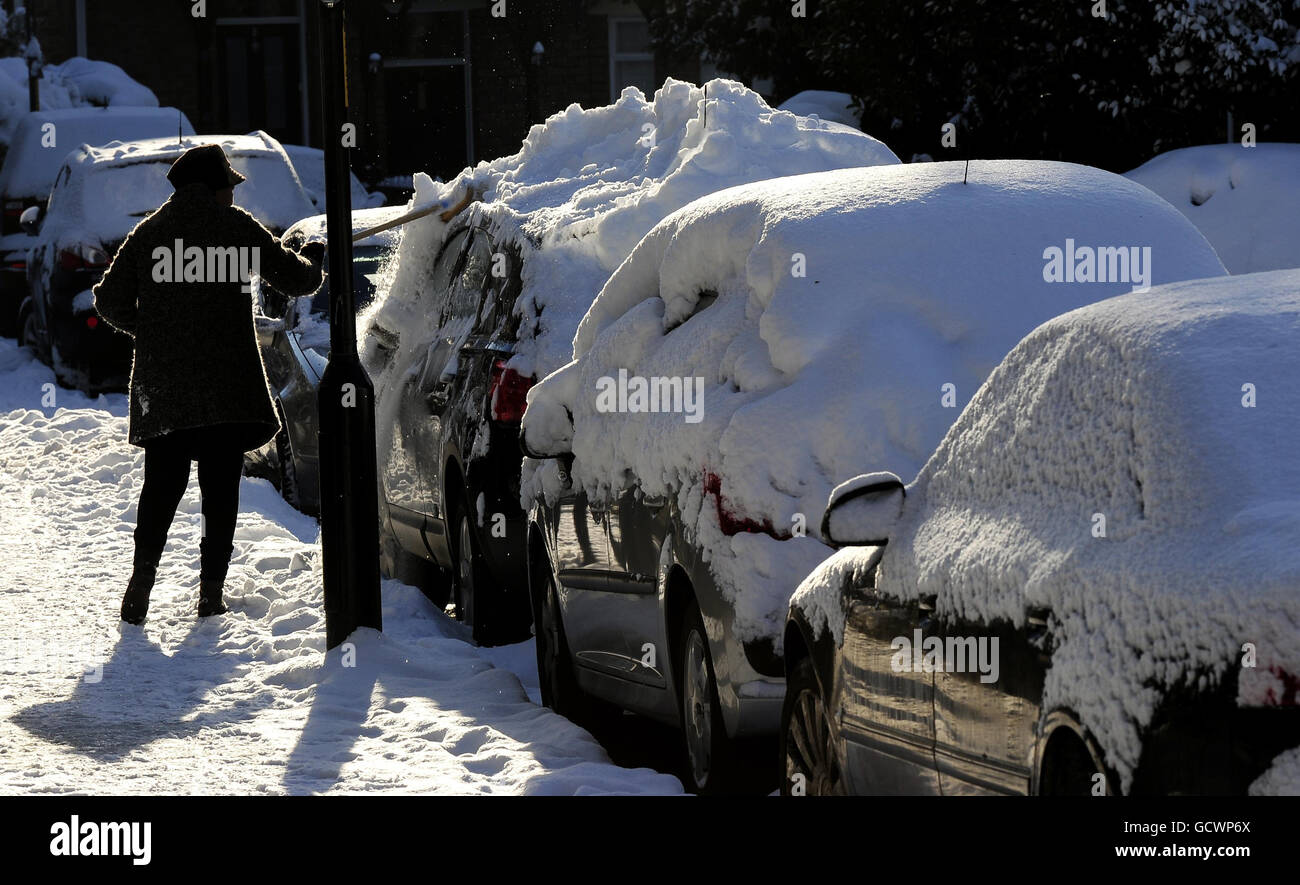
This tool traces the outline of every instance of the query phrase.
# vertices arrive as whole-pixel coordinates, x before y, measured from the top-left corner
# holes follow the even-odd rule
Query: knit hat
[[[246,179],[231,167],[222,147],[216,144],[208,144],[189,149],[173,162],[166,176],[176,190],[192,183],[202,183],[215,192],[236,185]]]

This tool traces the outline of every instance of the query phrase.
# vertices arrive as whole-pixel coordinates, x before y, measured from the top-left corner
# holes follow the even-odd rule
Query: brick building
[[[473,162],[515,152],[531,124],[575,102],[588,107],[609,103],[626,86],[637,85],[648,95],[667,76],[698,80],[699,60],[674,61],[651,49],[643,2],[605,0],[348,0],[349,115],[359,130],[353,169],[367,182],[420,170],[446,178]],[[153,90],[162,104],[181,107],[201,132],[244,132],[261,127],[286,143],[321,145],[315,0],[26,0],[35,13],[35,32],[50,63],[78,55],[113,62]]]

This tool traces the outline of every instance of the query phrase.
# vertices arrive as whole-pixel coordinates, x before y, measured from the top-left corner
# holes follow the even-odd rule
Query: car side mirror
[[[23,210],[19,217],[19,224],[21,229],[29,236],[37,236],[43,219],[44,210],[39,205],[33,205]]]
[[[904,484],[898,476],[889,472],[877,472],[858,476],[839,485],[831,492],[821,526],[821,534],[824,541],[834,547],[886,544],[902,513],[905,497]]]

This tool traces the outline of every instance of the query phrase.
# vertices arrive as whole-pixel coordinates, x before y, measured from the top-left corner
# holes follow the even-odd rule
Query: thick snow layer
[[[806,90],[796,94],[779,106],[779,110],[784,110],[805,117],[815,116],[824,121],[845,125],[855,129],[860,128],[860,112],[856,107],[852,97],[848,93],[820,90]]]
[[[94,146],[120,141],[171,137],[174,142],[179,132],[191,137],[195,134],[189,120],[176,108],[78,108],[67,110],[44,110],[23,115],[17,122],[0,175],[0,192],[11,198],[46,198],[67,155],[85,143]],[[52,148],[41,142],[48,133],[56,139]],[[54,129],[45,129],[46,124],[52,124]]]
[[[235,169],[247,179],[234,188],[234,202],[274,231],[282,232],[298,220],[316,213],[284,152],[273,138],[261,132],[246,136],[198,136],[178,141],[174,138],[150,139],[82,147],[66,157],[72,171],[48,217],[40,236],[59,244],[82,242],[114,244],[123,239],[144,216],[160,207],[175,191],[166,176],[172,162],[186,150],[202,144],[220,144]]]
[[[41,109],[52,110],[93,105],[103,107],[158,107],[159,103],[153,92],[134,80],[116,65],[106,62],[75,57],[56,65],[43,65],[38,85]],[[0,58],[0,144],[8,144],[16,126],[29,109],[28,70],[26,59],[21,57]],[[110,135],[108,139],[121,135]]]
[[[120,625],[117,609],[129,575],[136,501],[142,477],[143,451],[126,443],[126,400],[120,394],[95,399],[54,387],[52,373],[9,340],[0,340],[0,696],[0,793],[210,794],[405,793],[481,794],[681,793],[677,779],[644,769],[617,768],[588,733],[533,702],[511,670],[527,673],[534,654],[531,644],[487,651],[473,647],[464,629],[437,610],[415,589],[393,581],[382,583],[385,633],[361,630],[351,637],[353,659],[324,649],[319,530],[314,521],[294,511],[262,480],[244,478],[232,566],[225,587],[229,614],[200,622],[195,616],[200,502],[194,477],[179,509],[155,587],[149,619],[142,628]],[[536,692],[535,671],[525,682]]]
[[[628,88],[614,104],[589,110],[575,104],[532,128],[517,154],[467,169],[447,185],[417,174],[412,207],[434,204],[453,206],[468,189],[479,197],[477,220],[493,228],[500,239],[516,242],[524,252],[523,289],[515,308],[523,316],[514,369],[541,377],[569,361],[573,331],[606,280],[649,229],[671,212],[698,197],[732,185],[799,172],[899,162],[884,144],[862,133],[769,108],[759,95],[734,82],[717,79],[701,87],[670,79],[648,101],[637,88]],[[364,350],[370,323],[402,336],[403,346],[422,347],[435,337],[426,297],[430,270],[447,228],[435,215],[406,226],[391,280],[359,327]],[[386,378],[375,382],[382,396]]]
[[[779,634],[791,591],[830,551],[815,538],[830,489],[859,473],[886,470],[911,479],[987,375],[1023,335],[1051,316],[1132,289],[1133,283],[1048,283],[1044,251],[1065,246],[1149,246],[1153,282],[1225,273],[1203,236],[1165,202],[1120,176],[1087,167],[1048,162],[984,161],[971,163],[966,185],[963,163],[884,166],[782,178],[716,193],[684,208],[653,229],[611,278],[579,327],[572,350],[578,362],[534,387],[523,426],[533,452],[563,451],[572,412],[573,478],[598,498],[636,478],[649,494],[675,493],[688,527],[697,531],[712,570],[737,607],[737,630],[742,638]],[[623,371],[635,377],[703,379],[703,419],[693,424],[680,413],[607,411],[597,395],[603,379]],[[704,492],[710,475],[719,477],[723,513],[795,538],[783,543],[751,532],[723,535],[716,495]],[[535,472],[525,466],[524,499],[553,488],[553,463]],[[757,559],[751,547],[772,544],[781,552]],[[767,558],[785,564],[767,577]]]
[[[1269,769],[1249,787],[1249,795],[1300,796],[1300,748],[1293,748],[1276,757]]]
[[[1286,674],[1300,674],[1300,467],[1295,454],[1300,431],[1300,270],[1192,281],[1109,300],[1046,322],[1015,348],[961,415],[909,491],[904,516],[883,555],[878,587],[901,599],[937,593],[939,614],[987,623],[1000,617],[1022,626],[1027,607],[1049,607],[1057,647],[1045,686],[1045,706],[1072,708],[1094,733],[1127,787],[1140,752],[1140,737],[1167,685],[1207,685],[1254,652],[1257,665],[1240,671],[1238,704],[1265,705],[1282,702]]]
[[[1300,144],[1259,144],[1251,148],[1236,144],[1218,144],[1179,149],[1160,155],[1125,175],[1155,191],[1182,212],[1208,238],[1231,273],[1238,274],[1300,266]]]

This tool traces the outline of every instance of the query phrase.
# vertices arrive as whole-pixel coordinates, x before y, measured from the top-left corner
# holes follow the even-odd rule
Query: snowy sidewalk
[[[231,613],[201,623],[196,619],[199,501],[195,475],[175,519],[144,628],[120,625],[117,610],[130,570],[136,497],[143,470],[143,451],[126,444],[125,396],[88,398],[53,386],[53,374],[6,338],[0,341],[0,792],[291,794],[326,792],[501,793],[680,793],[677,779],[645,769],[620,769],[584,730],[532,702],[516,674],[492,666],[488,654],[530,678],[531,644],[486,653],[469,644],[464,630],[435,609],[416,589],[389,580],[383,584],[385,634],[362,630],[355,637],[355,667],[346,667],[338,649],[325,655],[317,525],[288,506],[265,480],[245,478],[226,599]]]

